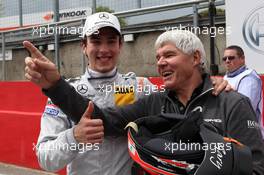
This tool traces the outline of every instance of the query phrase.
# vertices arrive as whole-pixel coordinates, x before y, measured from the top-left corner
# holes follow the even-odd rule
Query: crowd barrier
[[[36,144],[40,128],[40,120],[47,98],[43,95],[38,87],[33,84],[29,82],[0,82],[0,125],[1,123],[0,132],[0,162],[8,163],[17,165],[36,169],[40,169],[34,149]],[[162,83],[161,79],[156,77],[150,77],[149,80],[155,84],[159,85],[163,84]],[[264,83],[264,74],[261,79]],[[264,91],[264,85],[263,88]]]

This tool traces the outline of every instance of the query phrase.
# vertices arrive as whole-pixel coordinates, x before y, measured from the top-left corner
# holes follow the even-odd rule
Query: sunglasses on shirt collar
[[[236,57],[234,56],[225,56],[227,57],[223,57],[222,60],[225,61],[228,59],[230,61],[234,60]]]

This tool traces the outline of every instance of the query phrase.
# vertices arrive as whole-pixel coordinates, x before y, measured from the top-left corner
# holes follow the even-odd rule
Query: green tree
[[[216,11],[215,16],[224,16],[225,14],[225,10],[220,8],[216,8]],[[199,14],[200,17],[208,17],[209,11],[207,10],[203,10],[205,11],[201,11]]]
[[[114,10],[113,10],[108,7],[103,6],[99,6],[97,7],[96,8],[96,12],[105,12],[114,13]],[[118,18],[120,23],[121,27],[125,27],[127,25],[126,22],[124,18],[119,18],[121,17]]]

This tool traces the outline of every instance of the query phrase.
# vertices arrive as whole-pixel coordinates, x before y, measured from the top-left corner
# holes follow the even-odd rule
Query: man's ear
[[[244,63],[245,65],[245,56],[243,54],[240,58],[243,65]]]
[[[121,38],[119,40],[119,44],[120,50],[121,50],[123,46],[123,42],[125,41],[122,40],[122,36],[120,36]]]
[[[86,45],[82,43],[81,45],[83,54],[86,55]]]
[[[197,50],[193,53],[194,61],[194,65],[197,65],[201,64],[201,55],[199,51]]]

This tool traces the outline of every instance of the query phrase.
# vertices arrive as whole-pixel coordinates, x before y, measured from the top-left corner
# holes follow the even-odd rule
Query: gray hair
[[[165,44],[169,42],[169,43],[173,43],[175,46],[176,47],[182,51],[183,53],[191,55],[192,54],[196,51],[200,51],[199,52],[201,56],[201,62],[200,67],[201,73],[206,72],[208,71],[207,67],[207,63],[205,51],[204,47],[200,39],[193,33],[187,30],[171,30],[163,33],[158,37],[155,43],[155,49],[157,49],[161,47]]]

